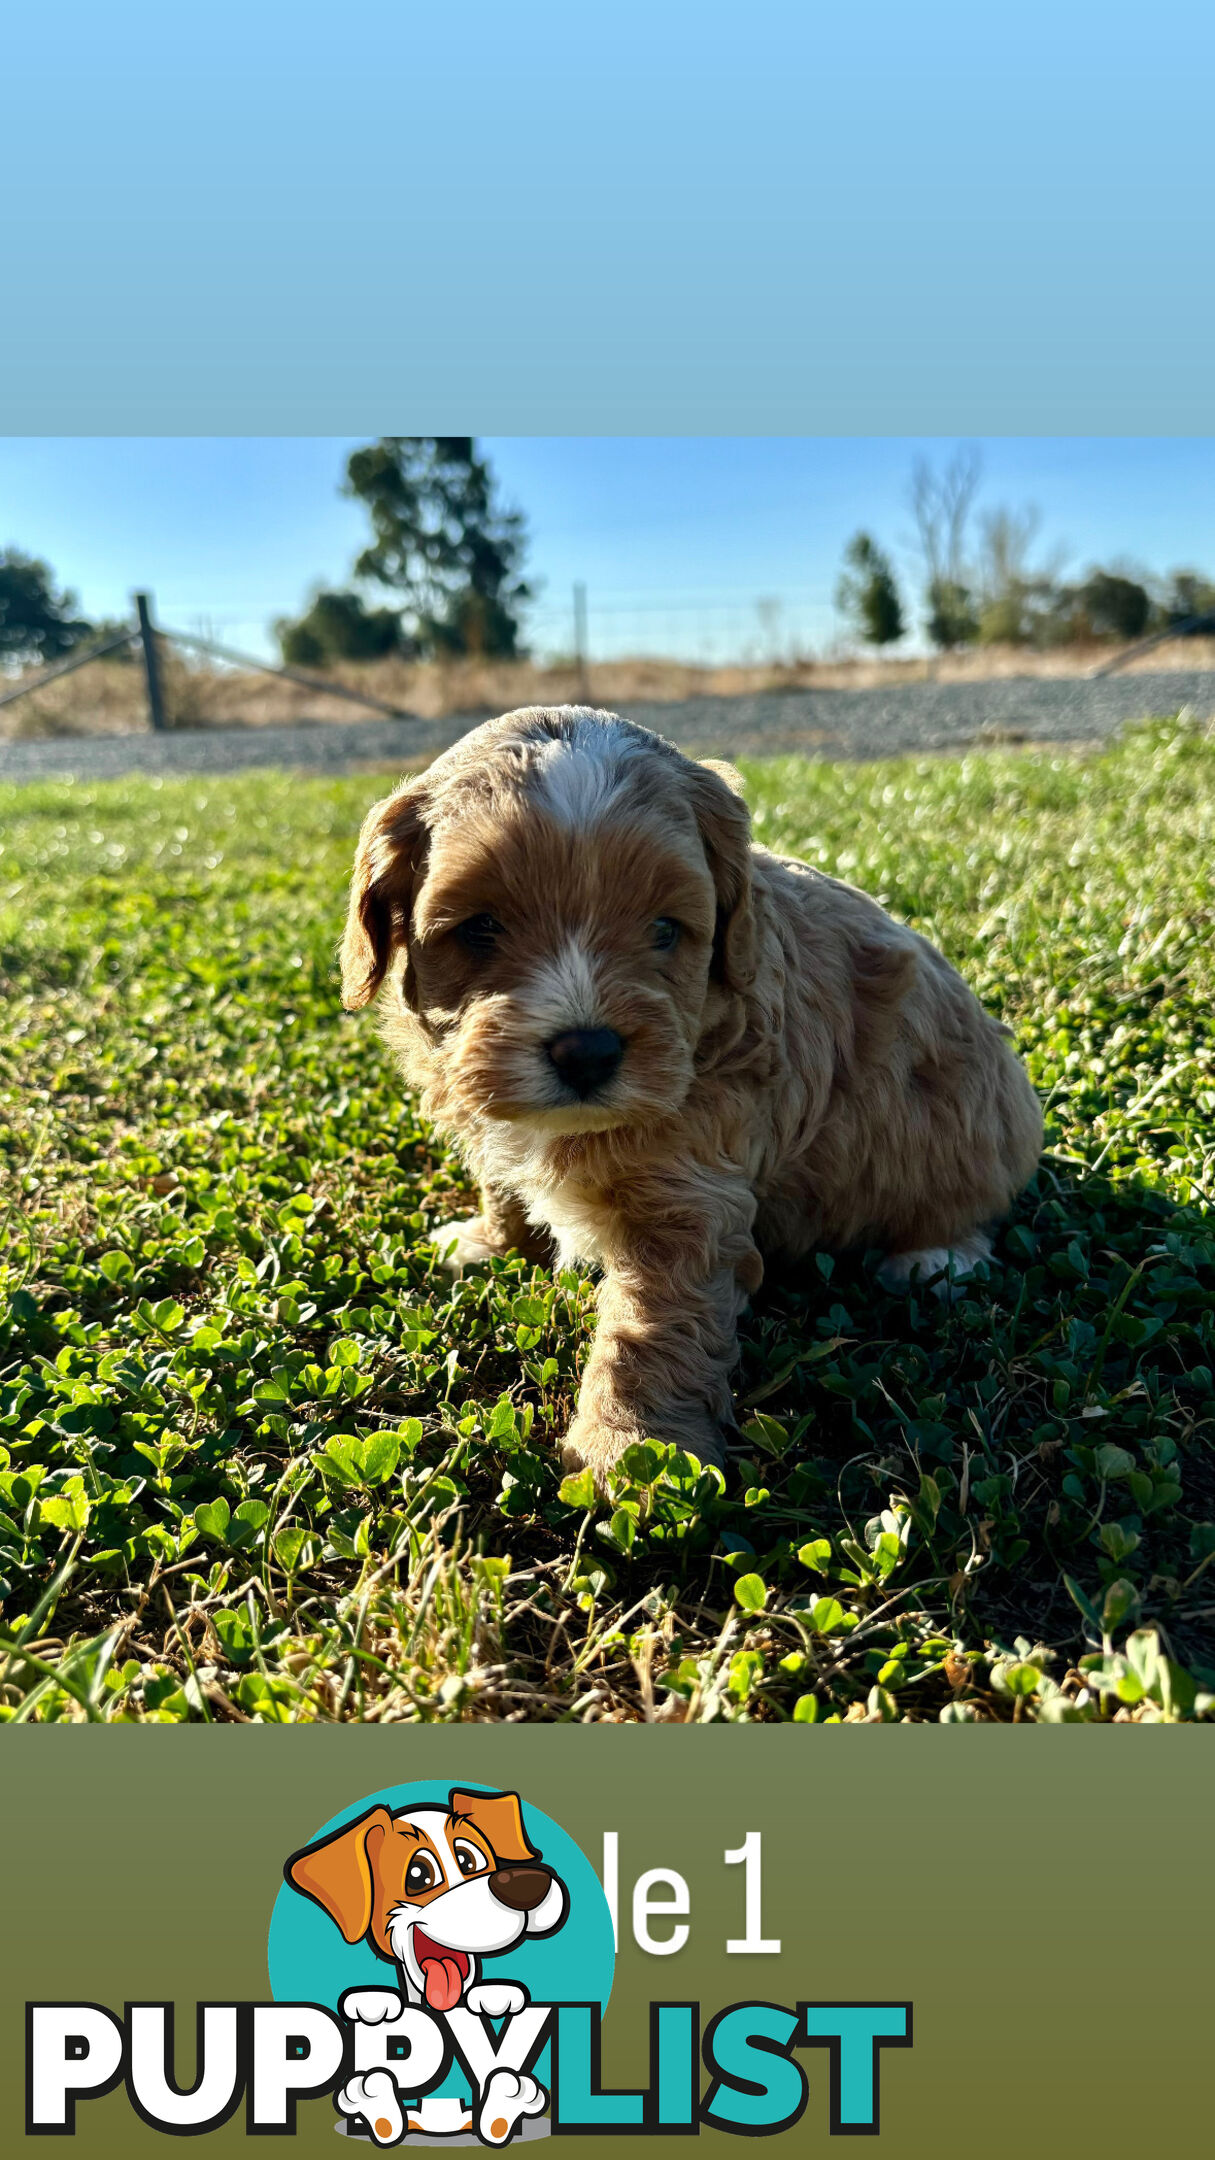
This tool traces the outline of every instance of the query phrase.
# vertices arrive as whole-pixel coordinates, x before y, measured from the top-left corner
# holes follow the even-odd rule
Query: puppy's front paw
[[[485,1262],[492,1257],[499,1256],[501,1248],[487,1237],[483,1217],[476,1216],[442,1223],[429,1232],[428,1242],[435,1248],[439,1264],[453,1275],[458,1275],[468,1268]]]
[[[395,2081],[389,2071],[381,2068],[351,2079],[337,2095],[337,2105],[343,2114],[365,2119],[375,2142],[382,2146],[394,2144],[402,2138],[406,2125]]]
[[[482,2097],[478,2133],[482,2140],[493,2145],[501,2145],[509,2140],[521,2118],[540,2114],[547,2104],[547,2093],[530,2074],[499,2069],[491,2075]]]
[[[575,1472],[586,1467],[592,1472],[598,1492],[606,1494],[608,1477],[630,1445],[649,1439],[664,1440],[696,1458],[702,1465],[723,1466],[725,1437],[721,1427],[708,1416],[683,1416],[678,1419],[658,1420],[647,1428],[635,1423],[614,1422],[580,1411],[575,1417],[563,1442],[561,1460],[566,1471]]]
[[[348,2020],[374,2025],[389,2021],[396,2021],[402,2015],[403,2003],[401,1995],[395,1990],[376,1988],[360,1988],[345,1991],[340,2000],[339,2009],[341,2015]]]
[[[516,2014],[526,2006],[528,1999],[527,1990],[512,1982],[482,1982],[469,1989],[464,1999],[466,2006],[478,2014],[498,2018]]]
[[[636,1427],[610,1425],[586,1415],[577,1414],[561,1446],[561,1462],[567,1472],[575,1473],[583,1469],[591,1470],[597,1491],[606,1494],[608,1476],[628,1447],[644,1437]]]

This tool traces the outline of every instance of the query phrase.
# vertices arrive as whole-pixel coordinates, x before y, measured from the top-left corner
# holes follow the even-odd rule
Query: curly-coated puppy
[[[986,1232],[1032,1175],[1043,1140],[1039,1101],[999,1027],[939,953],[859,890],[752,844],[747,810],[729,768],[692,762],[660,737],[609,713],[572,707],[518,710],[478,728],[369,813],[359,838],[342,957],[344,1003],[362,1007],[392,971],[388,1034],[427,1113],[456,1143],[482,1188],[481,1214],[443,1227],[440,1243],[457,1267],[516,1247],[526,1257],[601,1267],[597,1328],[564,1458],[602,1477],[632,1441],[654,1435],[717,1463],[732,1422],[729,1384],[739,1314],[769,1258],[815,1247],[883,1246],[887,1281],[964,1276],[991,1250]]]

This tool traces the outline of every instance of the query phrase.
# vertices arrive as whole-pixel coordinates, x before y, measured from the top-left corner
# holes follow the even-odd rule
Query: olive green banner
[[[564,1728],[47,1728],[4,1735],[5,1920],[1,2150],[29,2149],[53,2127],[26,2132],[26,2004],[176,2004],[178,2085],[195,2082],[195,2004],[270,2003],[267,1936],[276,1899],[290,1922],[306,1905],[316,1940],[342,1945],[328,1914],[284,1885],[283,1867],[338,1816],[357,1816],[387,1789],[419,1784],[519,1795],[525,1824],[545,1817],[575,1844],[614,1896],[619,1951],[602,2033],[601,2088],[636,2095],[640,2126],[565,2132],[564,2151],[667,2151],[657,2118],[717,2151],[747,2129],[718,2127],[732,2100],[759,2118],[804,2084],[804,2105],[775,2148],[825,2153],[841,2134],[840,2060],[829,2041],[833,2006],[909,2006],[907,2043],[876,2050],[880,2150],[894,2160],[1131,2154],[1207,2143],[1213,1984],[1215,1733],[1197,1728]],[[788,2047],[705,2063],[690,2101],[675,2054],[653,2074],[651,2004],[698,2005],[702,2032],[729,2005],[767,2005]],[[120,2086],[100,2097],[79,2096],[68,2150],[92,2160],[173,2150]],[[292,2152],[341,2155],[333,2098],[300,2100]],[[200,2136],[201,2153],[249,2150],[245,2106]],[[567,1969],[580,1957],[580,1888],[564,1920]],[[574,2042],[561,2028],[560,2080],[582,2089]],[[725,2077],[716,2115],[689,2122],[708,2097],[714,2071]],[[772,2063],[771,2107],[742,2073]],[[668,2035],[684,2043],[691,2013],[671,2012]],[[597,1995],[591,1948],[586,1948],[584,1998]],[[529,2117],[520,2135],[541,2136],[550,2124]],[[279,1937],[278,1999],[290,1937]]]

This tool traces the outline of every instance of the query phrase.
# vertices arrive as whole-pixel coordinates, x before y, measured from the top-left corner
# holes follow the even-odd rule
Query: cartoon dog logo
[[[569,1891],[526,1837],[518,1795],[450,1790],[448,1808],[425,1803],[394,1812],[381,1805],[289,1857],[283,1870],[288,1883],[327,1912],[349,1945],[364,1941],[396,1971],[398,1989],[352,1989],[341,1998],[344,2017],[373,2025],[400,2017],[403,2001],[441,2015],[460,2006],[491,2019],[513,2016],[527,2005],[527,1991],[510,1981],[480,1979],[483,1960],[502,1956],[528,1938],[550,1936],[563,1926],[569,1912]],[[427,2097],[416,2110],[403,2111],[392,2074],[382,2069],[349,2079],[337,2101],[353,2127],[364,2122],[378,2144],[395,2144],[408,2130],[433,2135],[459,2134],[473,2128],[473,2111],[442,2096]],[[505,2144],[523,2117],[543,2113],[549,2096],[529,2073],[498,2070],[480,2097],[476,2132],[487,2143]]]

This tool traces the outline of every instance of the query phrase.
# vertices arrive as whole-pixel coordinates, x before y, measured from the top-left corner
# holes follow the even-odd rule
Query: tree
[[[78,602],[74,594],[66,590],[56,593],[50,566],[11,547],[0,552],[0,662],[48,664],[70,653],[74,647],[94,635],[92,624],[77,615]]]
[[[898,641],[904,634],[905,627],[901,602],[893,570],[889,560],[867,533],[860,531],[848,543],[844,557],[846,568],[837,585],[837,605],[867,643],[880,647]]]
[[[934,579],[927,589],[925,627],[932,643],[940,650],[948,651],[975,642],[979,626],[969,587],[951,579]]]
[[[981,462],[977,450],[960,448],[939,478],[924,459],[914,467],[910,495],[925,572],[926,628],[933,643],[943,650],[973,641],[978,632],[978,620],[972,600],[972,577],[967,565],[966,528],[981,472]]]
[[[527,541],[522,516],[496,502],[493,474],[471,438],[386,438],[358,449],[348,459],[343,492],[363,502],[370,515],[373,537],[354,563],[354,578],[396,596],[394,607],[367,609],[357,593],[322,594],[301,621],[276,625],[284,654],[348,658],[374,657],[377,651],[513,656],[518,652],[519,611],[532,592],[519,573]],[[385,617],[394,615],[398,626],[395,642],[390,639]]]
[[[519,573],[527,539],[522,515],[497,505],[492,473],[471,438],[384,438],[349,457],[346,492],[367,504],[375,538],[356,560],[354,575],[399,593],[420,644],[445,650],[511,656],[517,651],[520,608],[532,595]]]
[[[1044,642],[1057,597],[1056,579],[1063,559],[1058,556],[1050,567],[1032,568],[1028,557],[1040,523],[1039,512],[1031,506],[1016,512],[1002,507],[984,514],[979,521],[981,538],[978,572],[978,642],[1026,645]]]
[[[335,660],[366,661],[412,650],[402,628],[400,612],[389,608],[369,609],[357,593],[345,591],[320,591],[301,619],[280,621],[275,627],[284,659],[289,665],[318,667]]]

